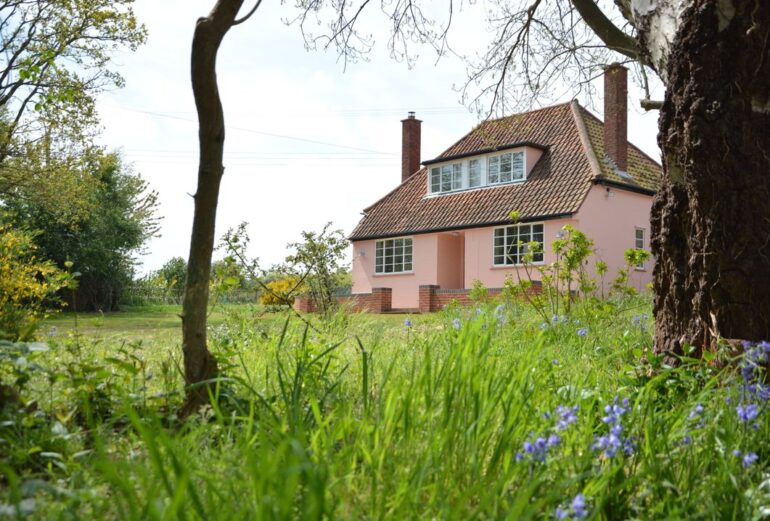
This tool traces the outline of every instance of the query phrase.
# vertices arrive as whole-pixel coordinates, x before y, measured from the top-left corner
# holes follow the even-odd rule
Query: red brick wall
[[[337,301],[341,304],[346,304],[350,306],[353,311],[365,311],[375,313],[381,313],[392,309],[392,288],[373,288],[371,293],[354,294],[337,297]],[[316,310],[311,300],[306,296],[300,296],[295,298],[294,305],[295,310],[302,313],[315,312]]]

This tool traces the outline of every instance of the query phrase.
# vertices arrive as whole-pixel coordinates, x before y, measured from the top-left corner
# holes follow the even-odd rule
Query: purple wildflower
[[[580,493],[573,498],[571,505],[573,513],[575,519],[582,519],[588,516],[588,512],[586,508],[586,503],[584,495]]]
[[[454,329],[459,331],[461,327],[461,322],[459,318],[454,318],[452,322]]]
[[[404,322],[405,327],[410,328],[412,327],[412,323],[411,319],[407,317]]]
[[[556,510],[554,514],[555,518],[558,520],[563,520],[567,519],[569,515],[569,511],[559,506]]]
[[[556,413],[558,417],[555,429],[558,431],[562,431],[566,429],[570,424],[574,423],[577,419],[576,413],[579,409],[578,406],[568,407],[560,405],[556,408]]]
[[[588,329],[586,328],[579,328],[577,331],[577,335],[583,337],[587,336],[588,333]]]
[[[743,422],[748,422],[754,420],[759,415],[759,410],[756,404],[750,403],[746,405],[739,405],[736,409],[737,414],[739,419]]]
[[[753,452],[748,452],[743,456],[742,460],[742,464],[744,468],[748,468],[756,462],[758,458],[757,454]]]

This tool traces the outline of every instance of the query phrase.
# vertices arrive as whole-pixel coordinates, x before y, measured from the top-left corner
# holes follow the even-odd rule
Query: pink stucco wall
[[[418,285],[437,284],[437,234],[423,234],[411,236],[413,240],[413,272],[400,274],[375,274],[375,240],[357,241],[353,243],[352,277],[354,293],[369,293],[373,287],[385,287],[392,288],[392,308],[419,308]]]
[[[488,288],[502,288],[506,278],[509,274],[515,281],[519,281],[516,273],[519,269],[522,280],[526,280],[526,274],[524,269],[520,267],[494,267],[493,251],[494,227],[486,227],[465,230],[465,279],[466,287],[472,287],[473,281],[478,279]],[[550,245],[564,225],[572,221],[568,219],[553,220],[543,221],[544,241],[544,263],[551,263],[554,259]],[[531,270],[533,280],[540,280],[540,275],[535,270]]]
[[[463,232],[437,233],[437,276],[436,283],[443,289],[455,289],[464,288],[464,260],[463,251],[464,237]]]
[[[652,197],[620,189],[596,185],[591,190],[575,217],[575,226],[593,239],[596,251],[594,257],[589,264],[589,273],[594,273],[593,268],[595,260],[602,260],[608,264],[608,272],[606,277],[605,290],[609,280],[614,278],[618,270],[624,266],[624,251],[635,246],[635,228],[645,229],[645,249],[650,252],[650,216]],[[645,290],[646,286],[652,279],[653,258],[646,262],[643,270],[635,269],[631,270],[629,283],[641,291]]]
[[[417,308],[419,304],[418,290],[420,285],[438,285],[443,289],[470,288],[476,278],[489,288],[501,288],[508,274],[518,281],[515,271],[519,270],[523,280],[526,276],[523,268],[494,266],[493,259],[494,226],[459,231],[413,235],[413,272],[402,274],[375,274],[375,240],[353,242],[353,293],[369,293],[374,286],[392,288],[392,307],[397,308]],[[543,221],[545,246],[544,263],[554,262],[551,243],[557,238],[564,225],[570,224],[584,232],[594,241],[596,252],[589,260],[587,267],[590,275],[595,276],[594,263],[600,259],[608,264],[605,288],[624,264],[623,252],[635,246],[635,228],[645,229],[645,249],[649,250],[651,197],[614,188],[607,192],[606,186],[593,186],[585,201],[573,218]],[[653,261],[649,260],[643,270],[632,269],[629,282],[642,292],[650,281]],[[539,273],[532,269],[534,280],[539,280]]]

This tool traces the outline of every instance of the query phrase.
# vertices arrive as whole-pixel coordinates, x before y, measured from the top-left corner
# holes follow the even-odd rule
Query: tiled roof
[[[350,240],[358,240],[460,228],[498,224],[511,221],[508,216],[512,210],[518,211],[522,220],[568,215],[577,211],[594,181],[605,180],[639,189],[655,190],[661,173],[659,166],[633,146],[629,146],[629,179],[624,178],[604,157],[602,123],[574,101],[482,123],[440,155],[437,159],[446,158],[505,146],[516,143],[529,142],[545,146],[546,150],[523,183],[497,186],[427,197],[427,169],[423,168],[381,199],[365,210],[364,216],[350,236]]]

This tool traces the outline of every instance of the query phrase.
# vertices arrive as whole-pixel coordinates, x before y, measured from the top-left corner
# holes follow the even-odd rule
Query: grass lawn
[[[431,315],[376,315],[340,313],[325,321],[311,315],[312,328],[288,314],[265,313],[252,306],[229,306],[212,312],[209,340],[221,370],[214,404],[181,424],[175,417],[182,395],[179,308],[133,309],[106,315],[59,316],[44,323],[41,336],[48,346],[5,359],[4,378],[19,378],[26,410],[6,410],[0,422],[0,514],[41,519],[760,519],[770,514],[767,388],[757,380],[765,347],[754,348],[739,372],[712,357],[704,361],[684,360],[680,368],[667,367],[650,353],[652,327],[648,300],[640,298],[576,306],[568,315],[540,315],[522,303],[455,308]]]

